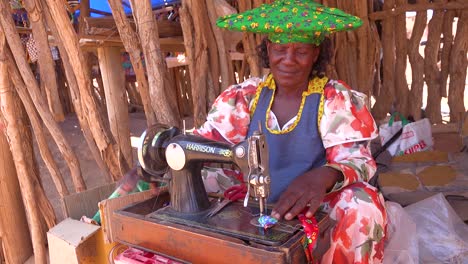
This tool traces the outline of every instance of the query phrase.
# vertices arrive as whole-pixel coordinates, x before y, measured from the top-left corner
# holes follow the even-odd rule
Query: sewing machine
[[[301,263],[305,257],[302,247],[303,232],[298,220],[281,221],[267,230],[258,224],[257,217],[268,214],[271,207],[267,203],[270,184],[268,150],[265,137],[260,129],[244,141],[235,145],[209,140],[195,135],[187,134],[174,127],[157,126],[148,129],[143,133],[138,151],[139,173],[146,181],[161,182],[168,187],[168,192],[161,192],[150,200],[126,208],[115,213],[118,227],[116,237],[121,242],[195,262],[230,262],[229,257],[250,256],[243,262]],[[211,197],[206,194],[201,174],[203,167],[206,162],[215,163],[233,164],[244,174],[244,181],[247,186],[247,193],[243,201],[230,203],[221,210],[217,209],[222,201],[220,197]],[[322,230],[328,226],[325,215],[320,214],[316,216]],[[197,241],[195,244],[188,243],[187,239]],[[210,252],[209,247],[216,247],[215,251]],[[219,210],[215,215],[212,210]],[[155,232],[151,236],[148,232]]]

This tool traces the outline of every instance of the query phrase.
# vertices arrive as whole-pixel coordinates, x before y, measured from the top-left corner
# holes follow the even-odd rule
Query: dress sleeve
[[[332,80],[326,85],[324,92],[325,99],[324,108],[324,112],[320,125],[320,130],[324,146],[326,149],[327,166],[340,170],[343,174],[344,178],[343,182],[338,182],[334,187],[332,192],[355,182],[367,181],[375,174],[376,168],[376,164],[372,157],[369,147],[370,140],[378,136],[377,127],[373,118],[366,106],[366,97],[364,94],[351,90],[344,82]]]
[[[234,144],[238,143],[245,139],[247,134],[250,121],[250,108],[253,97],[254,98],[257,87],[261,79],[257,78],[250,78],[242,83],[231,86],[221,93],[214,102],[207,116],[207,121],[201,126],[193,131],[196,134],[213,140],[222,141]]]

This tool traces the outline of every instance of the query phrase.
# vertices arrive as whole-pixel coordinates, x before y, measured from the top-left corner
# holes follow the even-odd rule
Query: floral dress
[[[363,94],[352,90],[343,81],[329,80],[321,88],[322,97],[319,107],[319,115],[317,123],[326,152],[326,165],[341,171],[344,177],[344,181],[336,183],[331,192],[327,194],[322,204],[323,209],[337,223],[331,232],[331,243],[330,248],[322,258],[320,263],[381,263],[383,258],[383,250],[386,225],[386,215],[382,196],[378,193],[376,189],[366,182],[375,174],[376,164],[371,155],[369,148],[369,141],[377,136],[377,127],[365,104],[366,98]],[[207,121],[193,133],[215,140],[235,144],[245,140],[252,115],[255,109],[259,93],[257,87],[275,86],[272,76],[268,75],[263,78],[252,78],[228,88],[216,99],[207,117]],[[207,191],[215,192],[224,190],[234,183],[242,177],[232,170],[217,168],[207,168],[203,174]],[[290,129],[294,126],[298,116],[294,117],[281,128],[274,113],[270,110],[267,122],[270,130],[282,131]],[[317,86],[309,85],[309,89]]]

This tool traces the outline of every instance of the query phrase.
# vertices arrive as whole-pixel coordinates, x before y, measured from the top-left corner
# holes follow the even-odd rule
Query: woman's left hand
[[[341,172],[329,167],[320,167],[311,170],[296,178],[281,195],[274,208],[271,215],[279,220],[283,217],[287,220],[291,220],[300,213],[307,207],[309,207],[306,214],[306,217],[312,217],[315,212],[323,200],[328,190],[332,188],[337,181],[342,180],[342,176]]]

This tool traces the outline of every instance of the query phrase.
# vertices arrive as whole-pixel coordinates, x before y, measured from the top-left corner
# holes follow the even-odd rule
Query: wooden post
[[[450,109],[450,122],[458,122],[463,121],[463,114],[465,111],[464,103],[463,99],[466,92],[466,82],[468,61],[466,55],[468,51],[468,9],[460,10],[459,21],[458,19],[457,30],[453,46],[451,52],[450,78],[448,102]]]
[[[244,33],[243,42],[244,50],[244,54],[249,65],[250,73],[251,77],[252,76],[260,77],[261,72],[260,67],[260,65],[256,50],[256,45],[255,36],[251,33]],[[251,0],[247,0],[245,1],[240,1],[238,2],[239,6],[239,12],[243,12],[252,8],[252,5]]]
[[[148,126],[158,123],[155,113],[157,109],[153,109],[151,104],[148,81],[146,76],[145,71],[141,57],[142,51],[138,35],[131,26],[124,12],[121,0],[109,0],[109,5],[111,8],[114,19],[121,39],[127,52],[129,53],[130,60],[135,73],[138,84],[138,89],[140,93]]]
[[[446,10],[445,14],[442,28],[443,40],[443,45],[441,55],[441,79],[440,92],[442,97],[447,97],[447,84],[450,68],[451,63],[450,59],[450,55],[453,44],[454,37],[453,36],[453,26],[455,14],[455,10]]]
[[[11,146],[14,163],[18,176],[21,193],[24,201],[30,228],[36,264],[46,264],[47,254],[45,246],[45,239],[41,231],[41,226],[40,213],[35,200],[34,189],[29,172],[33,169],[30,165],[32,163],[25,158],[25,154],[24,143],[20,137],[21,133],[18,115],[18,100],[13,93],[12,87],[7,84],[0,91],[1,110],[5,119],[6,130],[6,134],[10,142]],[[1,66],[0,75],[2,79],[1,84],[5,84],[10,81],[5,81],[9,75],[4,73],[8,67],[6,60],[7,45],[5,39],[5,33],[0,26],[0,62]],[[6,8],[3,4],[1,9]],[[5,0],[0,2],[6,4]],[[5,212],[7,210],[1,210]]]
[[[11,7],[6,3],[0,0],[0,23],[4,30],[9,47],[11,48],[14,55],[14,62],[11,63],[18,66],[20,74],[28,88],[28,92],[36,108],[44,123],[50,132],[69,167],[75,186],[77,192],[87,189],[81,174],[78,160],[71,147],[65,138],[60,128],[53,118],[51,113],[47,106],[45,99],[41,96],[39,87],[29,66],[26,59],[26,55],[21,43],[19,36],[16,31],[11,15]]]
[[[407,48],[408,42],[406,34],[406,16],[404,13],[395,17],[395,53],[396,57],[395,62],[395,80],[396,110],[403,114],[405,117],[409,113],[407,104],[409,92],[408,87],[406,76],[407,54]],[[396,0],[396,7],[402,6],[406,4],[408,0]]]
[[[427,20],[427,11],[421,11],[416,14],[415,22],[413,27],[412,34],[408,43],[408,53],[409,61],[411,65],[412,75],[411,87],[409,104],[409,113],[417,120],[421,119],[422,98],[423,94],[424,80],[424,60],[419,51],[420,42],[424,32],[426,26]],[[421,3],[427,0],[418,0],[418,3]]]
[[[9,144],[4,134],[5,127],[3,121],[3,115],[0,113],[0,209],[0,238],[3,244],[0,248],[0,252],[3,251],[6,262],[15,264],[24,263],[33,253],[29,230],[25,212],[25,207],[22,199],[20,187],[18,181],[18,176],[15,169],[15,165],[10,150]],[[3,49],[5,48],[3,36],[0,36],[0,93],[8,91],[13,93],[10,81],[8,77],[8,72],[5,57],[1,54]],[[1,101],[0,105],[5,105]]]
[[[391,16],[382,21],[382,34],[383,62],[382,69],[383,67],[383,85],[379,95],[377,96],[376,103],[371,111],[377,120],[384,118],[391,108],[395,98],[395,40],[394,31],[395,21],[394,17]],[[390,10],[394,8],[395,0],[386,0],[383,6],[384,10]]]
[[[217,47],[219,54],[219,61],[221,76],[221,89],[224,90],[230,85],[234,84],[234,80],[230,68],[232,68],[229,52],[226,49],[223,37],[221,30],[215,25],[217,17],[214,0],[206,0],[206,4],[210,22],[213,29],[214,36],[216,40]]]
[[[194,125],[199,126],[205,122],[207,113],[207,87],[209,70],[208,63],[209,63],[206,37],[201,30],[194,30],[197,28],[203,28],[200,24],[204,17],[201,17],[201,12],[197,11],[201,1],[189,0],[182,2],[182,6],[179,11],[180,15],[186,53],[188,61],[192,92],[192,99],[194,107]]]
[[[54,66],[55,65],[52,57],[48,40],[48,36],[45,23],[44,22],[42,6],[39,0],[24,0],[24,6],[28,13],[28,17],[32,27],[33,36],[38,49],[38,60],[41,82],[45,87],[45,91],[49,108],[56,122],[62,122],[65,118],[63,108],[58,91],[56,72]]]
[[[98,166],[101,170],[108,182],[112,182],[114,178],[113,174],[111,174],[110,169],[106,164],[99,148],[93,136],[88,119],[85,115],[85,111],[83,108],[78,84],[71,61],[62,41],[57,41],[58,46],[63,64],[62,64],[67,81],[67,85],[71,101],[87,144]],[[44,14],[48,25],[54,36],[59,36],[59,31],[51,16],[49,9],[44,9]]]
[[[377,44],[378,40],[378,35],[374,34],[372,27],[373,23],[368,20],[367,16],[370,4],[369,1],[353,1],[355,11],[354,15],[363,18],[363,25],[355,31],[357,39],[356,52],[358,54],[357,59],[357,82],[353,88],[367,94],[373,88],[375,65],[380,59],[378,55],[380,51]]]
[[[165,58],[161,51],[159,39],[159,35],[157,25],[151,9],[151,4],[149,0],[131,0],[132,9],[136,19],[139,34],[145,58],[145,63],[148,75],[150,96],[152,106],[155,111],[158,121],[165,124],[172,125],[179,125],[180,121],[180,116],[177,107],[176,93],[173,81],[168,73]]]
[[[358,40],[355,32],[339,32],[335,34],[334,33],[336,42],[336,61],[340,62],[335,64],[336,69],[339,79],[343,80],[355,89],[359,89],[357,83],[358,71],[365,70],[358,67],[358,59],[359,59],[357,51],[358,49]],[[353,4],[351,1],[338,1],[336,7],[338,8],[350,12]]]
[[[438,57],[440,49],[440,45],[443,21],[445,12],[444,10],[434,10],[433,15],[428,25],[428,30],[426,46],[424,50],[424,69],[425,79],[427,86],[427,99],[426,116],[430,119],[432,123],[442,123],[441,110],[440,75],[440,71],[437,66],[438,62]],[[441,0],[437,0],[434,2],[441,2]]]
[[[80,14],[78,24],[79,26],[78,31],[80,35],[85,35],[86,33],[86,27],[84,22],[85,18],[89,17],[90,15],[90,0],[80,0]]]
[[[111,175],[114,180],[120,179],[126,169],[119,166],[121,164],[116,152],[115,143],[109,130],[105,125],[104,120],[99,111],[90,88],[91,84],[91,80],[84,54],[80,49],[78,38],[71,24],[67,13],[63,6],[63,2],[59,0],[43,0],[47,3],[48,11],[51,15],[51,19],[56,27],[60,26],[56,36],[58,42],[62,42],[64,48],[69,55],[68,57],[78,85],[77,95],[79,94],[83,112],[83,117],[88,120],[88,126],[90,131],[102,157],[108,168]],[[87,130],[83,127],[83,131]]]
[[[120,47],[99,47],[98,52],[99,64],[102,76],[104,89],[106,96],[106,103],[109,122],[111,131],[118,144],[120,151],[123,155],[129,167],[133,165],[133,157],[130,139],[128,108],[128,103],[125,86],[125,75],[121,63],[121,56]]]
[[[33,102],[27,91],[27,87],[21,79],[20,75],[15,66],[11,68],[9,73],[17,91],[25,107],[31,123],[32,128],[33,128],[39,151],[44,162],[50,173],[52,179],[59,194],[61,198],[69,194],[68,190],[62,176],[57,164],[54,159],[52,154],[48,146],[48,143],[44,132],[42,123],[41,119],[36,110]],[[7,54],[7,60],[14,66],[14,61],[10,54]]]

